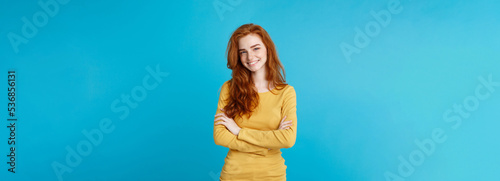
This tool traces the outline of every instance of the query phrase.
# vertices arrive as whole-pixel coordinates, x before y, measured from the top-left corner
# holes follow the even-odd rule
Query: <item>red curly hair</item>
[[[241,62],[238,50],[238,41],[243,37],[250,34],[259,35],[267,50],[267,60],[265,65],[266,71],[266,79],[269,81],[268,88],[274,94],[273,90],[270,89],[273,84],[277,90],[281,90],[287,85],[286,81],[285,70],[278,57],[278,54],[274,44],[269,35],[261,26],[253,24],[244,24],[235,30],[231,36],[226,50],[227,60],[227,67],[232,70],[232,78],[229,82],[229,98],[224,110],[227,116],[234,119],[237,116],[247,115],[251,117],[253,110],[259,105],[259,96],[251,76],[251,71],[244,67],[244,66]]]

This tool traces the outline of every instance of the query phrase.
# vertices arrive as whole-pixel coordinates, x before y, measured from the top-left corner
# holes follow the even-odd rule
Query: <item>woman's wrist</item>
[[[235,135],[238,136],[241,129],[242,128],[238,127],[237,126],[236,133]]]

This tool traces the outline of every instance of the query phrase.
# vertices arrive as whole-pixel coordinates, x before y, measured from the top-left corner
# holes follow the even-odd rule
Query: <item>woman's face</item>
[[[238,43],[239,48],[239,55],[241,62],[246,68],[252,72],[256,72],[260,70],[265,71],[264,66],[267,60],[267,50],[259,35],[255,34],[250,34],[240,38],[240,39]]]

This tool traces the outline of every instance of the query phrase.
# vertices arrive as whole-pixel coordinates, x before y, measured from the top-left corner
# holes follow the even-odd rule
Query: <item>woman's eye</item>
[[[240,54],[246,53],[246,51],[241,51]]]
[[[254,50],[259,50],[261,48],[254,48]]]

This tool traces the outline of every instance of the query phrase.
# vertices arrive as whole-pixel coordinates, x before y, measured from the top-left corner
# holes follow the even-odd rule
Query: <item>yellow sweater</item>
[[[214,126],[214,139],[216,144],[226,147],[230,149],[225,159],[225,163],[222,169],[220,179],[225,181],[240,180],[286,180],[286,166],[280,150],[282,148],[290,148],[295,144],[297,128],[296,103],[296,93],[292,86],[288,85],[282,90],[273,89],[274,95],[271,91],[259,93],[259,104],[249,120],[248,116],[236,117],[235,121],[241,129],[238,136],[234,135],[222,125],[218,125]],[[225,107],[227,99],[229,95],[229,82],[227,81],[222,85],[216,114],[221,113],[220,109]],[[282,130],[278,130],[280,122],[284,116],[288,116],[285,121],[292,120],[293,125],[290,129]]]

